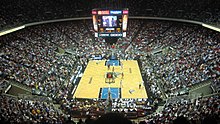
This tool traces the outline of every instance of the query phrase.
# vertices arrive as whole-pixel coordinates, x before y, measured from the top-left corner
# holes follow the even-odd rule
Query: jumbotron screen
[[[128,9],[116,10],[109,10],[97,9],[93,9],[92,12],[92,16],[94,29],[95,33],[95,37],[126,37],[127,26],[128,20]]]

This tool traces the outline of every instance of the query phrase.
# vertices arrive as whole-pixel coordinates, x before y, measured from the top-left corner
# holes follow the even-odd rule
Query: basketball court
[[[148,98],[145,87],[144,87],[142,83],[142,79],[140,71],[138,64],[136,60],[123,60],[119,62],[118,60],[108,61],[110,60],[93,60],[88,62],[88,64],[81,79],[75,92],[73,97],[76,98],[97,98],[106,99],[108,95],[109,90],[113,99],[118,98]]]

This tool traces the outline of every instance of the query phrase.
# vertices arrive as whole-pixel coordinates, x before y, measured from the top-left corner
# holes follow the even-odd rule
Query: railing
[[[45,102],[49,103],[53,103],[52,99],[49,97],[44,96],[32,95],[23,94],[19,94],[18,96],[19,100],[20,98],[25,100],[36,101]]]
[[[9,80],[10,84],[15,86],[26,91],[30,92],[31,94],[31,87],[28,86],[24,84],[16,82],[16,81]]]

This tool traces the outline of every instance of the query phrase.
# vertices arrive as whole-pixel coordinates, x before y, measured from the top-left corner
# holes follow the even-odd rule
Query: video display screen
[[[103,24],[102,23],[103,27],[117,27],[117,16],[102,16],[102,20]]]
[[[94,9],[92,11],[92,17],[94,29],[95,35],[95,37],[126,37],[127,26],[128,22],[128,10],[129,9],[125,8],[121,10],[116,9],[118,10]]]

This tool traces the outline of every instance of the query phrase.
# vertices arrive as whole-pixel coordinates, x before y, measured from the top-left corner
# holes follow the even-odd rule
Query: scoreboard
[[[93,9],[92,12],[92,17],[95,34],[95,37],[126,37],[127,26],[128,20],[128,9],[116,10],[111,10],[97,9]]]

